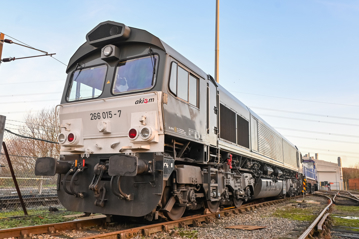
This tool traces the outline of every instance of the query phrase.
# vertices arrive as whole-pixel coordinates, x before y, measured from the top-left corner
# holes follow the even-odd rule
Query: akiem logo
[[[142,98],[144,99],[140,99],[135,102],[135,104],[141,104],[145,103],[146,104],[147,103],[154,102],[154,98],[150,98],[148,99]]]

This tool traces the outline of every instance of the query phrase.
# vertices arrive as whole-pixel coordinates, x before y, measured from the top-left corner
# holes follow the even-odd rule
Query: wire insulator
[[[8,62],[16,60],[15,59],[15,57],[12,57],[8,58],[4,58],[0,61],[4,62]]]
[[[4,42],[7,43],[12,44],[14,42],[12,40],[8,39],[4,39]]]

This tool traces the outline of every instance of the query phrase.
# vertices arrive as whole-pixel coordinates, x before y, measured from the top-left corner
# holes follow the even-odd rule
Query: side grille
[[[249,148],[249,122],[243,118],[238,115],[237,116],[237,144],[238,144],[247,148]]]
[[[224,105],[220,104],[220,137],[231,142],[236,143],[236,122],[235,124],[236,118],[235,119],[236,114],[235,113],[226,107]]]
[[[297,154],[296,149],[285,141],[283,139],[283,148],[284,158],[284,162],[294,167],[297,167]]]
[[[282,138],[280,137],[274,132],[265,125],[259,121],[258,126],[258,148],[259,153],[263,155],[278,161],[283,162],[283,161]]]

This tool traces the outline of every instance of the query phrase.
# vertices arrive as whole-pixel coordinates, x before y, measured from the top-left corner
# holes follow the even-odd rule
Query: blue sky
[[[319,153],[320,159],[336,162],[336,157],[341,156],[346,167],[359,162],[359,31],[359,0],[312,0],[292,1],[286,0],[226,1],[222,0],[220,4],[220,83],[300,148],[303,153]],[[1,8],[0,31],[33,46],[49,52],[55,52],[58,59],[66,63],[74,52],[85,40],[85,34],[102,21],[111,20],[121,22],[129,26],[145,29],[159,37],[208,73],[214,75],[214,47],[215,1],[201,0],[193,1],[104,1],[31,1],[3,2]],[[66,75],[64,65],[47,57],[0,64],[0,114],[5,114],[9,120],[22,120],[29,109],[34,111],[47,107],[54,107],[59,102]],[[33,55],[38,53],[12,44],[4,46],[3,57]],[[13,124],[7,126],[16,128],[17,122],[7,121]],[[313,116],[308,114],[316,114],[336,117]],[[346,135],[340,137],[328,133]],[[307,131],[322,132],[317,134]],[[336,123],[331,124],[322,121]]]

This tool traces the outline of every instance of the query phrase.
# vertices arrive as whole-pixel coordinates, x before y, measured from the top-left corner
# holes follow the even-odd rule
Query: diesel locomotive
[[[147,31],[111,21],[107,21],[99,24],[86,35],[86,42],[80,46],[71,58],[66,71],[68,75],[60,105],[56,106],[62,124],[58,139],[61,146],[59,158],[38,158],[35,168],[36,175],[49,176],[57,175],[57,190],[59,199],[65,208],[71,211],[133,217],[143,217],[151,221],[163,216],[172,221],[181,218],[185,211],[205,208],[214,213],[222,206],[233,206],[240,207],[243,202],[260,198],[293,196],[302,192],[301,155],[297,147],[282,136],[255,113],[220,85],[213,78],[160,39]]]

